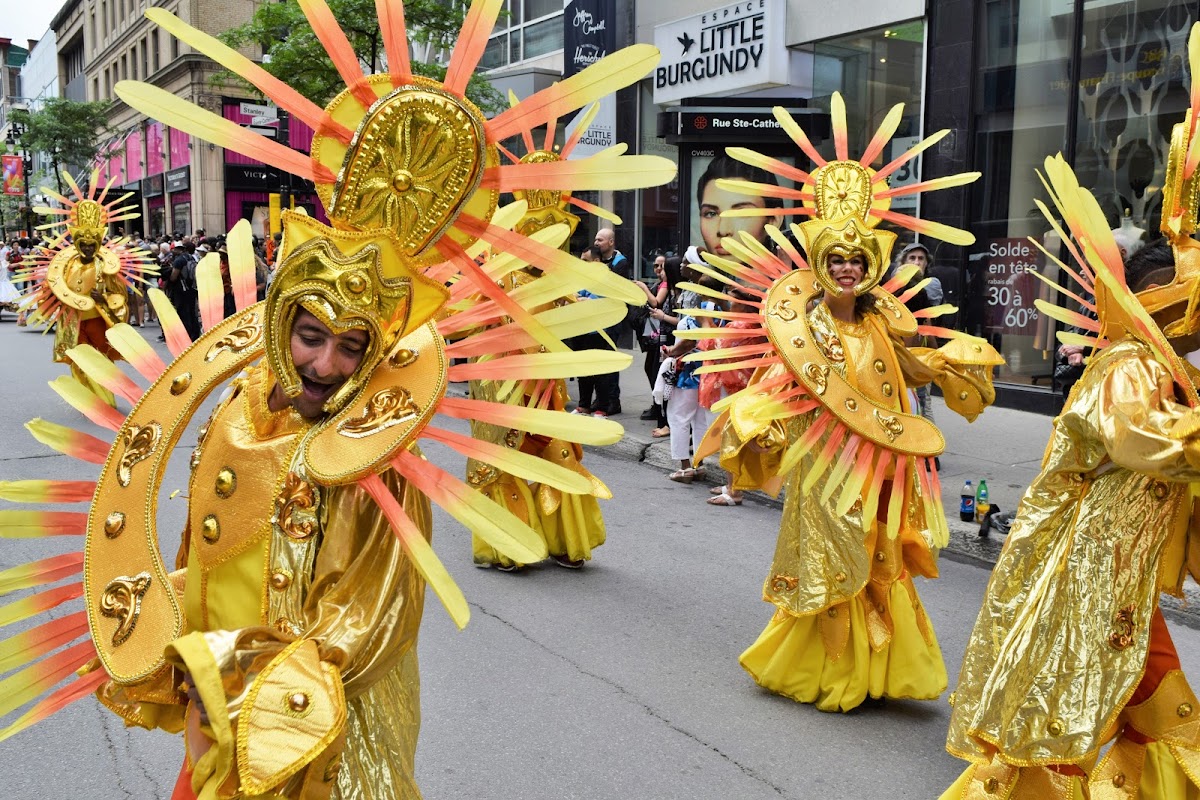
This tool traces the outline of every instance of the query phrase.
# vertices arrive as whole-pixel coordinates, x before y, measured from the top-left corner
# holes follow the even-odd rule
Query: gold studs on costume
[[[211,514],[205,517],[201,524],[201,534],[203,539],[210,544],[215,543],[220,539],[220,527],[217,518]]]
[[[1047,732],[1054,737],[1060,737],[1065,731],[1065,726],[1062,720],[1057,718],[1052,718],[1047,725]]]
[[[106,519],[104,525],[105,536],[110,539],[114,539],[123,531],[125,524],[125,515],[121,512],[117,511],[110,514]]]
[[[219,498],[226,499],[232,495],[236,489],[236,474],[230,467],[224,467],[218,472],[215,482],[215,491]]]
[[[283,591],[287,589],[291,582],[291,576],[285,571],[279,570],[272,574],[270,581],[271,588],[276,591]]]
[[[1192,714],[1193,708],[1191,704],[1187,702],[1183,702],[1177,707],[1176,714],[1181,718],[1186,718]]]
[[[170,386],[170,394],[177,396],[187,389],[190,385],[192,377],[190,372],[185,372],[172,379]]]

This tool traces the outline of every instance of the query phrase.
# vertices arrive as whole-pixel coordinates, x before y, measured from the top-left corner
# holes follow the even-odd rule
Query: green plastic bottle
[[[985,478],[981,479],[977,488],[975,498],[975,513],[977,522],[982,522],[986,517],[990,509],[988,490]]]

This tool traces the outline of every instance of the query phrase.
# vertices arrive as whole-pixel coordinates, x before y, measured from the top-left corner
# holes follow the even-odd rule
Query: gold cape
[[[1094,356],[1055,422],[1039,476],[1027,491],[992,576],[963,661],[947,743],[949,752],[977,763],[989,762],[992,755],[1015,766],[1089,762],[1107,738],[1144,672],[1151,616],[1161,591],[1179,595],[1186,572],[1196,575],[1200,560],[1189,532],[1191,501],[1187,482],[1200,481],[1200,471],[1185,458],[1188,445],[1167,435],[1188,409],[1176,400],[1172,376],[1145,344],[1131,337],[1116,342]]]

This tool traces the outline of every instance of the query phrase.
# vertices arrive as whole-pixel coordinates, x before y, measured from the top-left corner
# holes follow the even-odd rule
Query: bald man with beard
[[[593,245],[594,249],[599,255],[599,261],[614,273],[628,280],[633,278],[631,263],[615,246],[615,231],[609,227],[598,230]],[[596,376],[598,387],[597,396],[611,398],[611,402],[608,406],[594,409],[594,415],[604,417],[622,413],[620,397],[619,375],[617,372]],[[616,343],[627,325],[627,321],[623,320],[605,331],[610,339]]]

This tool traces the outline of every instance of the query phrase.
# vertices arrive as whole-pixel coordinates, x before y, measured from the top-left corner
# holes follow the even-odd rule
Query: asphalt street
[[[609,540],[578,573],[547,564],[510,575],[471,567],[470,535],[442,512],[435,515],[435,547],[471,601],[472,623],[459,633],[434,597],[428,598],[420,641],[423,725],[417,757],[418,780],[426,798],[562,800],[824,798],[935,798],[963,766],[942,749],[950,709],[945,702],[884,702],[843,715],[823,713],[761,691],[737,665],[737,656],[758,634],[772,613],[759,597],[780,522],[777,507],[755,502],[731,509],[706,506],[707,486],[673,484],[654,463],[589,452],[584,462],[607,482],[616,498],[604,504]],[[167,798],[179,768],[181,741],[162,733],[126,730],[117,718],[89,698],[0,746],[0,798]],[[77,425],[75,415],[45,385],[65,368],[50,363],[50,337],[13,326],[11,313],[0,319],[0,477],[88,478],[96,468],[48,452],[20,427],[33,415]],[[989,573],[976,561],[942,559],[942,579],[917,584],[940,638],[952,684]],[[179,530],[185,500],[164,498],[184,485],[191,435],[183,438],[161,502],[163,531]],[[64,542],[0,540],[0,569],[62,550]],[[1200,635],[1194,629],[1171,623],[1186,671],[1200,676]],[[462,463],[445,450],[428,449],[431,458],[456,471]],[[164,535],[163,549],[172,553],[178,539]],[[1023,457],[1038,460],[1041,446]]]

